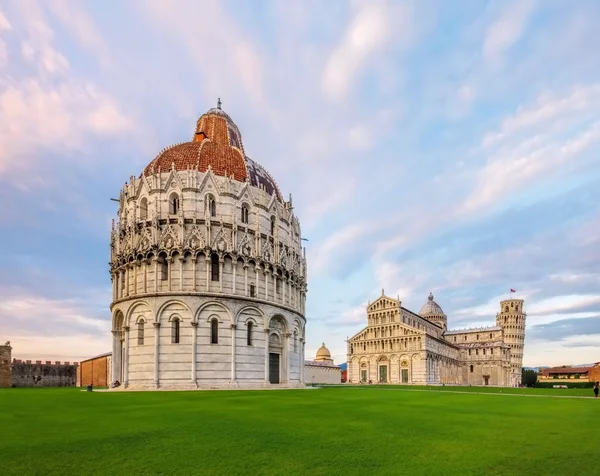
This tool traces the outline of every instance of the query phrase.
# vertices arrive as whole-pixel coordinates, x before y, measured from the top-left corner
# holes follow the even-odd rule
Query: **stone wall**
[[[10,344],[8,341],[6,344],[0,346],[0,388],[12,387],[12,379],[11,356],[11,349]]]
[[[341,384],[341,369],[335,365],[330,366],[314,365],[307,363],[304,367],[304,382],[307,384]]]
[[[77,363],[63,362],[65,363],[57,362],[53,363],[49,361],[43,364],[41,360],[34,363],[30,361],[22,361],[14,359],[12,365],[12,383],[14,387],[60,387],[75,386],[76,383]]]

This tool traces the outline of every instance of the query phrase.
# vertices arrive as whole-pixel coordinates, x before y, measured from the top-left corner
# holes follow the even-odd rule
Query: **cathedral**
[[[110,270],[113,300],[111,306],[113,343],[111,381],[117,389],[198,388],[224,388],[297,387],[303,385],[305,336],[306,263],[298,218],[294,215],[291,197],[286,201],[273,178],[263,167],[247,156],[238,127],[219,105],[198,118],[191,140],[165,148],[147,165],[139,176],[132,176],[124,186],[119,197],[118,220],[113,224],[110,243]]]
[[[426,385],[431,384],[513,386],[520,386],[526,315],[523,310],[523,299],[512,299],[501,301],[495,326],[469,329],[447,330],[447,317],[431,293],[418,314],[403,307],[400,300],[385,296],[382,290],[382,296],[367,306],[367,326],[347,341],[348,383],[385,383]]]

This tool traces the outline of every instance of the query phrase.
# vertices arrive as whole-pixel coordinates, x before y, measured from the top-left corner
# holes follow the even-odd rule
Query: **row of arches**
[[[194,312],[185,302],[171,300],[158,307],[155,312],[148,303],[141,301],[134,304],[126,311],[115,309],[113,320],[113,379],[133,385],[167,386],[184,382],[194,385],[222,383],[277,383],[292,384],[301,382],[304,354],[304,324],[302,318],[277,314],[268,316],[257,307],[247,306],[234,313],[225,305],[217,301],[206,302]],[[129,331],[137,328],[137,336]]]
[[[176,192],[171,192],[168,198],[168,215],[179,215],[181,208],[181,200],[180,195]],[[212,217],[217,217],[217,203],[215,198],[212,194],[208,193],[204,196],[205,211],[205,215]],[[143,197],[139,200],[138,211],[139,219],[143,221],[150,219],[149,208],[149,203],[147,197]],[[239,208],[239,219],[242,224],[249,224],[249,220],[251,208],[248,202],[242,202]],[[277,225],[277,218],[273,213],[269,219],[270,235],[276,235]]]
[[[196,292],[217,293],[257,299],[271,302],[291,308],[304,314],[306,290],[304,282],[290,272],[250,260],[246,261],[240,258],[234,261],[227,255],[222,259],[215,253],[208,255],[176,254],[169,257],[165,253],[149,254],[147,259],[137,261],[113,271],[113,301],[150,293],[171,292]]]

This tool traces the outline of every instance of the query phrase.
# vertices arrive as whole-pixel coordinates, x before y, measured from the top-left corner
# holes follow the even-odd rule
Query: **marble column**
[[[219,290],[222,294],[223,290],[223,285],[224,277],[223,273],[224,269],[224,260],[220,258],[219,263],[220,272],[219,275]]]
[[[299,367],[300,375],[300,383],[304,385],[304,360],[305,346],[305,342],[303,338],[300,338],[300,344],[301,342],[300,351]]]
[[[192,353],[191,368],[191,382],[195,384],[197,383],[197,358],[196,354],[197,342],[197,334],[198,322],[191,322],[192,328],[192,350],[191,355]]]
[[[264,331],[264,336],[265,336],[264,340],[265,352],[265,383],[269,383],[269,336],[270,330],[271,329],[267,328]]]
[[[236,382],[236,336],[237,332],[236,331],[237,327],[236,324],[231,324],[230,329],[231,327],[231,381],[232,383]]]
[[[133,276],[134,274],[134,279],[133,294],[136,295],[137,293],[137,279],[138,275],[137,271],[139,266],[139,262],[136,262],[133,266],[133,272],[134,270]]]
[[[159,351],[160,327],[161,325],[158,321],[153,323],[155,330],[155,341],[154,364],[154,383],[158,389],[159,383]]]
[[[119,335],[119,331],[114,330],[112,331],[113,339],[112,371],[111,378],[111,382],[109,382],[109,385],[117,380],[121,381],[122,380],[119,374],[120,362],[120,358],[116,357],[119,355],[118,348],[119,350],[121,345]]]
[[[185,258],[182,256],[179,257],[180,269],[180,283],[179,290],[182,291],[184,290],[184,268]]]
[[[126,389],[128,385],[128,378],[129,356],[129,340],[130,334],[129,336],[130,326],[125,326],[124,329],[124,350],[123,363],[124,361],[123,370],[123,382]]]
[[[285,360],[285,378],[284,383],[290,383],[291,362],[290,341],[291,333],[285,333],[285,346],[284,350],[285,352],[284,356]]]
[[[197,271],[196,266],[196,262],[197,260],[195,255],[191,258],[192,268],[192,282],[193,292],[197,291],[197,274],[196,276]]]
[[[206,291],[209,292],[210,290],[210,280],[211,278],[210,274],[211,262],[210,256],[206,256],[205,258],[206,270]]]
[[[233,272],[233,276],[232,293],[234,296],[236,293],[236,287],[237,267],[237,259],[234,261],[232,261]]]
[[[144,260],[143,262],[144,266],[143,285],[143,293],[146,294],[147,292],[147,282],[148,266],[150,265],[150,261],[148,260]]]
[[[154,264],[154,292],[156,293],[158,290],[158,259],[155,255],[153,258]]]
[[[264,281],[265,287],[265,294],[264,298],[266,302],[268,299],[268,284],[269,278],[268,280],[269,272],[269,271],[266,267],[265,269],[264,275],[265,279]]]
[[[167,275],[168,287],[168,291],[171,292],[172,290],[171,286],[172,280],[172,266],[174,261],[172,257],[168,257],[167,260],[168,265],[167,266]]]

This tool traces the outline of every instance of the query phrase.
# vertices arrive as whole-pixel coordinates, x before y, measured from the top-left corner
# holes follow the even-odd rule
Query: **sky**
[[[346,361],[346,339],[366,326],[366,305],[384,293],[417,313],[431,291],[447,315],[450,329],[492,324],[511,287],[524,302],[527,315],[524,366],[592,363],[600,360],[600,145],[600,3],[594,0],[414,1],[204,1],[0,1],[0,245],[4,255],[0,267],[0,341],[10,340],[15,358],[76,361],[111,350],[110,320],[109,231],[117,210],[111,199],[166,146],[191,139],[196,119],[222,99],[224,109],[240,127],[247,154],[271,172],[285,197],[291,192],[307,248],[308,274],[306,357],[310,358],[324,341],[338,364]]]

